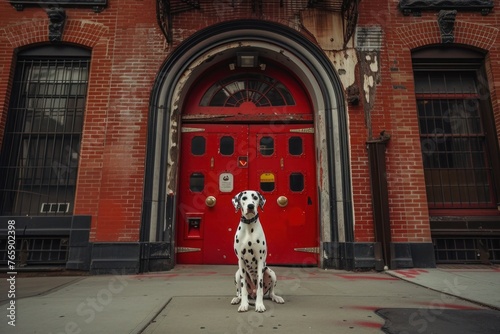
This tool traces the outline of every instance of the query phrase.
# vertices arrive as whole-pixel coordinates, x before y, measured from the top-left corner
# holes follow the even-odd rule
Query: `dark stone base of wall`
[[[169,270],[173,268],[174,262],[171,256],[171,244],[159,242],[149,243],[129,243],[109,242],[107,243],[93,243],[92,246],[91,274],[135,274],[141,272],[156,272]]]
[[[17,265],[21,264],[22,253],[25,252],[26,259],[31,251],[39,254],[42,259],[42,253],[51,252],[56,253],[59,249],[42,249],[40,248],[28,250],[28,249],[23,250],[23,240],[43,239],[47,238],[67,240],[64,244],[64,249],[67,253],[65,269],[87,271],[89,270],[91,249],[89,243],[89,238],[91,223],[91,216],[43,216],[39,217],[23,216],[1,216],[1,221],[6,223],[0,225],[0,238],[7,239],[8,231],[8,226],[7,222],[11,222],[15,228],[15,238],[17,242]],[[60,259],[53,260],[49,259],[35,261],[37,266],[50,266],[52,261],[57,262],[60,267]],[[2,256],[0,258],[7,258]]]
[[[1,222],[7,222],[0,225],[0,238],[7,240],[9,228],[8,222],[15,227],[17,248],[22,248],[24,238],[31,240],[49,238],[60,240],[64,240],[64,246],[66,250],[66,262],[62,259],[39,261],[35,262],[28,259],[23,270],[28,271],[48,270],[52,268],[63,270],[88,271],[92,274],[133,274],[141,272],[153,272],[171,270],[174,264],[172,244],[163,242],[148,243],[132,242],[89,242],[91,223],[91,216],[76,216],[48,216],[38,217],[12,216],[1,216]],[[35,250],[26,250],[27,258],[30,252],[46,253],[49,249],[42,248]],[[21,257],[21,250],[17,249],[17,258]],[[56,254],[60,249],[49,250]],[[8,258],[2,254],[0,249],[0,258]],[[7,261],[3,261],[3,266],[7,268]],[[17,259],[18,265],[21,260]]]
[[[135,274],[139,272],[139,265],[140,243],[135,243],[101,242],[92,243],[92,251],[90,269],[90,274]]]
[[[433,243],[391,243],[391,260],[390,267],[391,269],[414,268],[435,268],[436,266],[434,247]]]
[[[156,272],[170,270],[175,266],[175,255],[171,242],[89,242],[91,216],[68,216],[66,217],[2,217],[2,219],[15,221],[16,233],[16,239],[50,236],[67,239],[68,251],[65,269],[74,270],[88,271],[92,274],[135,274],[141,272]],[[436,266],[433,243],[390,243],[390,258],[387,264],[384,260],[381,243],[372,242],[350,242],[336,243],[324,243],[322,251],[323,261],[323,267],[348,270],[368,270],[373,269],[381,271],[386,266],[391,269],[410,268],[432,268]],[[7,223],[0,227],[0,237],[7,238]]]
[[[175,265],[174,260],[175,256],[174,252],[172,248],[172,244],[168,242],[152,242],[148,243],[143,243],[141,253],[141,272],[153,272],[164,271],[172,269]]]
[[[328,268],[350,270],[365,270],[374,269],[379,271],[383,270],[386,265],[391,269],[412,268],[435,268],[435,263],[434,248],[432,243],[390,243],[390,250],[391,258],[387,264],[384,262],[381,243],[371,242],[366,243],[358,242],[334,243],[323,243],[323,249],[325,257],[323,263],[323,267]]]

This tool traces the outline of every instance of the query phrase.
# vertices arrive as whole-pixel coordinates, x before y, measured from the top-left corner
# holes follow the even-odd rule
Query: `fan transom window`
[[[203,96],[200,102],[200,106],[237,107],[249,102],[253,103],[257,107],[286,106],[292,106],[296,104],[292,95],[285,85],[276,79],[260,74],[240,74],[219,80],[209,87]]]

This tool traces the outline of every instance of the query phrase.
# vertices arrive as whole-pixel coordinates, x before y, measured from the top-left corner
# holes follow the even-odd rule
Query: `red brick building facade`
[[[1,254],[7,262],[8,228],[15,224],[18,263],[29,268],[52,265],[98,273],[166,270],[178,263],[236,264],[231,242],[239,218],[229,200],[242,189],[257,189],[268,199],[262,217],[270,248],[269,264],[308,265],[346,269],[432,267],[437,263],[487,263],[500,261],[500,193],[498,65],[500,61],[498,15],[492,1],[402,0],[367,1],[247,0],[232,1],[134,0],[56,1],[16,0],[0,2],[0,208]]]

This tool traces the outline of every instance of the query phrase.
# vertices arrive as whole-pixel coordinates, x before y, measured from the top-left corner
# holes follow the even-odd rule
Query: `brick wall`
[[[289,15],[278,4],[269,4],[262,10],[267,15],[246,11],[230,15],[216,2],[208,11],[190,11],[173,17],[173,45],[168,46],[156,20],[156,3],[152,0],[110,0],[107,8],[99,14],[87,9],[66,8],[67,20],[63,36],[63,42],[78,44],[92,49],[91,71],[81,152],[75,213],[92,215],[91,241],[137,241],[139,237],[144,171],[148,108],[149,98],[156,73],[173,48],[200,29],[230,18],[258,18],[289,24]],[[398,0],[360,1],[358,26],[380,25],[383,31],[383,42],[379,62],[380,75],[375,87],[374,101],[368,107],[362,100],[360,106],[348,106],[356,241],[373,241],[373,222],[370,183],[366,142],[384,130],[392,136],[387,148],[387,170],[393,242],[430,242],[429,219],[421,157],[411,61],[411,51],[416,48],[440,42],[436,11],[423,12],[421,17],[405,16],[397,9]],[[48,42],[48,19],[44,9],[37,7],[18,12],[6,1],[1,1],[0,9],[0,138],[2,138],[8,106],[15,50],[31,44]],[[500,86],[500,60],[498,36],[498,12],[484,16],[476,12],[458,12],[455,26],[455,42],[480,48],[487,51],[487,69],[496,126],[500,128],[499,95],[495,89]],[[362,87],[362,75],[356,67],[358,84]],[[304,36],[314,40],[314,36],[303,30]]]
[[[425,183],[423,174],[412,72],[411,51],[419,47],[442,43],[437,20],[437,11],[423,11],[421,17],[405,16],[397,9],[399,0],[387,1],[361,1],[358,25],[378,25],[382,27],[384,39],[381,55],[381,80],[377,87],[376,102],[371,112],[372,126],[372,133],[377,134],[383,129],[392,135],[387,148],[387,173],[389,189],[392,238],[394,242],[430,242],[429,216],[426,198]],[[498,62],[498,14],[491,13],[485,17],[478,12],[457,12],[454,34],[456,43],[483,49],[488,52],[487,64],[495,120],[498,129],[500,115],[496,90],[499,84],[500,67],[495,66]],[[357,220],[356,237],[360,236],[357,230],[363,230],[371,222]],[[353,180],[355,192],[360,186]],[[351,122],[351,135],[353,131]]]
[[[141,213],[148,109],[149,97],[156,74],[166,56],[164,37],[156,22],[156,5],[154,1],[110,0],[107,8],[102,13],[95,13],[90,9],[66,8],[67,19],[62,41],[93,49],[86,107],[74,214],[92,215],[91,241],[138,241]],[[0,104],[2,112],[1,129],[5,127],[5,117],[8,109],[9,81],[3,79],[9,77],[15,50],[31,44],[48,42],[48,18],[43,8],[36,7],[17,12],[7,1],[1,1],[0,7]]]

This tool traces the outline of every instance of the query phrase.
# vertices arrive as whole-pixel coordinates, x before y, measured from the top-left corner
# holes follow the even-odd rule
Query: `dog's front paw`
[[[260,312],[261,313],[266,311],[266,309],[263,303],[257,304],[256,302],[255,310],[256,312]]]
[[[239,306],[238,311],[239,312],[247,312],[249,307],[249,304],[247,303],[243,303]]]
[[[231,302],[232,306],[233,305],[240,303],[241,299],[240,297],[234,297]]]
[[[281,297],[276,295],[272,295],[271,297],[272,301],[277,303],[280,304],[284,304],[284,299]]]

